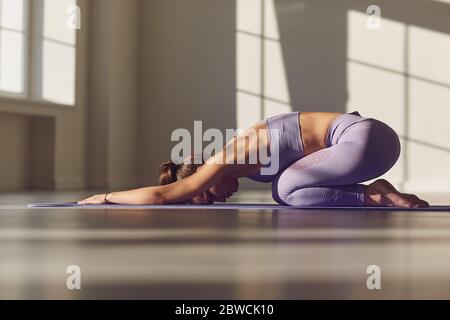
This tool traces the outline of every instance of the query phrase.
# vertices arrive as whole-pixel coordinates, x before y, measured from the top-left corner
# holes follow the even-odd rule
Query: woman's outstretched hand
[[[107,194],[98,194],[77,202],[79,204],[83,204],[81,205],[88,204],[102,204],[109,203],[106,199]]]
[[[365,198],[365,204],[368,206],[392,206],[413,208],[422,207],[429,207],[429,203],[419,198],[413,194],[402,193],[395,189],[395,187],[387,181],[383,179],[380,179],[370,184],[366,187]]]

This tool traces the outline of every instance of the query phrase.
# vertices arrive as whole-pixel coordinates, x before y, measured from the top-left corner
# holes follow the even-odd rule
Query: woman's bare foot
[[[387,181],[383,179],[379,179],[370,184],[366,186],[365,195],[365,205],[370,206],[393,206],[413,208],[422,207],[429,207],[429,203],[419,198],[413,194],[402,193],[397,190]]]

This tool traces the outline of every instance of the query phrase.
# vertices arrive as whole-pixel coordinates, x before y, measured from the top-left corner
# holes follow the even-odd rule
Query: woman
[[[271,182],[273,199],[283,205],[337,206],[377,206],[428,207],[428,203],[414,195],[399,192],[386,180],[380,179],[366,186],[360,183],[373,179],[387,172],[396,162],[400,154],[400,142],[396,133],[389,126],[378,120],[361,116],[358,112],[348,113],[314,112],[293,112],[275,116],[257,123],[231,140],[223,150],[217,153],[202,164],[197,164],[187,161],[178,165],[170,161],[161,165],[160,186],[145,187],[133,190],[96,195],[79,202],[81,204],[115,203],[120,204],[176,204],[180,203],[209,204],[216,201],[223,202],[239,189],[238,178],[247,177],[260,182]],[[250,154],[258,153],[264,147],[271,157],[275,151],[274,146],[278,146],[278,169],[274,174],[266,175],[261,174],[261,170],[268,165],[259,159],[251,164],[248,160]],[[257,134],[255,139],[248,140],[248,130],[259,133],[268,131],[268,134]]]

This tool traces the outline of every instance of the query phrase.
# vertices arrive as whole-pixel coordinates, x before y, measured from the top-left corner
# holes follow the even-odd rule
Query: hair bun
[[[177,175],[178,165],[173,162],[172,160],[165,162],[160,166],[160,184],[163,185],[172,183],[177,181]]]
[[[198,169],[203,163],[196,164],[195,160],[195,156],[194,154],[189,157],[185,159],[179,164],[177,164],[172,161],[167,161],[162,164],[159,169],[160,173],[159,181],[161,185],[170,184],[178,180],[183,179],[196,173]]]

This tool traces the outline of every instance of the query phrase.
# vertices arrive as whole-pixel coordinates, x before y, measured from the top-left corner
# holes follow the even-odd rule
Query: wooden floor
[[[80,194],[2,194],[0,198],[0,298],[65,299],[124,298],[179,299],[272,299],[337,298],[347,299],[412,298],[450,298],[450,212],[409,212],[278,210],[137,210],[28,209],[23,204],[30,202],[66,201],[81,198]],[[66,286],[66,267],[77,264],[81,270],[81,290],[68,290]],[[366,282],[368,277],[367,267],[371,265],[378,265],[381,271],[381,289],[368,290]]]

